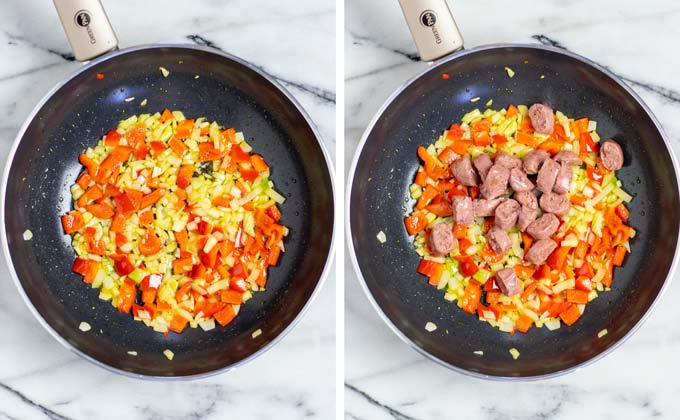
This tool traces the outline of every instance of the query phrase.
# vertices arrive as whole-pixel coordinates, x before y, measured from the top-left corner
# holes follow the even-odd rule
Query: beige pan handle
[[[419,53],[422,61],[432,61],[463,48],[463,39],[454,19],[446,0],[399,0],[402,10]]]
[[[117,48],[118,41],[100,0],[53,0],[59,16],[76,59],[81,62],[90,60]]]

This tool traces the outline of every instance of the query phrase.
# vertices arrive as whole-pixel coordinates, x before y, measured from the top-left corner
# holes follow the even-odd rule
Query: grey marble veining
[[[676,275],[665,296],[642,328],[619,349],[593,365],[566,376],[545,381],[524,383],[502,383],[473,379],[447,370],[422,357],[398,339],[380,319],[361,290],[350,262],[346,259],[346,380],[346,419],[364,420],[397,419],[553,420],[580,419],[680,419],[677,408],[680,341],[680,314],[675,303],[680,297],[680,284]],[[680,153],[680,79],[677,72],[680,56],[675,51],[680,40],[680,5],[669,0],[640,3],[631,1],[519,1],[510,3],[494,0],[485,2],[449,1],[468,47],[503,42],[540,43],[562,47],[586,56],[609,68],[637,91],[662,123],[676,154]],[[346,0],[346,144],[345,164],[348,169],[364,129],[387,97],[404,82],[427,66],[416,59],[416,52],[396,0]]]
[[[10,279],[6,262],[1,260],[0,270],[0,419],[218,419],[233,418],[264,419],[333,418],[335,390],[334,277],[330,276],[316,301],[296,328],[273,349],[254,361],[232,372],[203,380],[173,383],[138,381],[112,374],[81,359],[62,347],[33,319]],[[185,1],[143,2],[131,0],[103,1],[123,47],[156,42],[176,42],[208,45],[242,57],[276,77],[301,103],[318,126],[329,152],[334,155],[335,133],[335,61],[334,44],[335,2],[331,0],[269,1],[250,2],[246,0],[189,2]],[[18,129],[40,98],[58,82],[80,66],[73,57],[51,2],[36,0],[3,0],[0,22],[0,161],[4,162]]]

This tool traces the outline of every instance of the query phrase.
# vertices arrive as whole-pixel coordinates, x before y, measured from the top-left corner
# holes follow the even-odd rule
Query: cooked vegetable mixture
[[[267,279],[267,267],[277,264],[288,229],[279,223],[281,215],[277,207],[285,199],[273,189],[268,166],[260,155],[252,153],[242,134],[231,128],[223,129],[215,122],[209,123],[204,118],[188,119],[180,112],[166,110],[161,113],[133,116],[120,122],[117,129],[110,131],[93,148],[89,148],[78,158],[85,168],[71,188],[75,209],[61,217],[64,232],[72,236],[72,244],[77,256],[71,270],[82,275],[85,282],[100,290],[99,296],[124,313],[129,313],[156,331],[167,334],[169,330],[180,334],[187,325],[208,330],[215,328],[215,321],[224,327],[236,317],[241,304],[252,297],[252,292],[264,290]]]
[[[586,118],[572,119],[544,104],[535,104],[528,108],[522,105],[500,110],[473,111],[463,116],[461,124],[454,124],[432,145],[417,148],[422,163],[410,188],[411,197],[416,201],[415,208],[405,219],[406,230],[414,237],[415,250],[422,258],[417,271],[429,278],[429,284],[445,291],[444,298],[502,331],[514,334],[515,330],[526,332],[533,326],[555,330],[563,323],[571,326],[581,317],[588,302],[611,287],[614,267],[622,265],[636,231],[627,224],[629,213],[625,204],[633,199],[624,191],[615,171],[622,167],[624,156],[620,145],[613,139],[602,141],[596,131],[597,123]]]

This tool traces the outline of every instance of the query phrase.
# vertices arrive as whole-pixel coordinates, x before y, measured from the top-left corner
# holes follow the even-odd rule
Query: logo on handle
[[[92,21],[90,12],[86,10],[80,10],[74,15],[74,20],[77,25],[85,29],[88,35],[91,44],[96,44],[96,39],[92,30],[90,27],[91,21]]]
[[[423,26],[428,27],[433,27],[435,24],[437,20],[437,16],[435,12],[431,10],[426,10],[420,14],[420,21]]]
[[[437,21],[437,14],[432,10],[424,10],[420,15],[420,22],[423,26],[427,28],[431,28],[434,39],[436,44],[441,44],[442,40],[438,30],[435,25]]]

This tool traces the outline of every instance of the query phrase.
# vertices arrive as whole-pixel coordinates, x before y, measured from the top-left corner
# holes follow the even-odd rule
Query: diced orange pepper
[[[584,304],[588,303],[588,292],[580,290],[566,290],[566,298],[568,302],[573,303],[580,304]]]
[[[577,305],[573,304],[569,304],[570,306],[564,311],[559,314],[560,317],[565,324],[569,326],[573,325],[581,316],[581,313]]]

